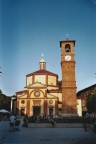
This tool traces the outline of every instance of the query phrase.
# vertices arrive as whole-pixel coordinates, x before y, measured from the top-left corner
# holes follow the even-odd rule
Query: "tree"
[[[88,97],[87,102],[87,108],[90,113],[96,113],[96,89],[95,89],[94,90],[93,89],[91,93]]]
[[[9,111],[10,111],[11,99],[11,97],[9,97],[2,93],[2,91],[0,91],[0,109],[5,109]]]
[[[1,96],[2,92],[0,89],[0,94]]]

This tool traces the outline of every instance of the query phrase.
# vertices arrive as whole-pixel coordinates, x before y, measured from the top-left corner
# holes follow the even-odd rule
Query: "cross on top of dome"
[[[46,63],[46,62],[43,57],[44,56],[43,52],[41,55],[42,57],[40,61],[40,63]]]

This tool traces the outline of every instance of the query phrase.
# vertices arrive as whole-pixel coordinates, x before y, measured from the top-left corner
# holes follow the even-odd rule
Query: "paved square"
[[[4,124],[3,127],[6,126],[4,133],[3,131],[3,136],[1,138],[1,142],[0,144],[96,144],[96,133],[93,132],[92,129],[88,128],[88,131],[84,131],[84,129],[82,128],[50,128],[44,128],[28,127],[28,128],[20,126],[20,131],[16,131],[12,132],[9,131],[9,123],[7,122],[4,123],[6,124],[2,123]]]

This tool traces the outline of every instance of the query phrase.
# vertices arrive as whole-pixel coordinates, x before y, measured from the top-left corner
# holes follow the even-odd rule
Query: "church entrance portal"
[[[24,116],[25,114],[25,108],[21,108],[21,116]]]
[[[49,107],[49,114],[53,115],[53,107]]]
[[[33,115],[37,115],[36,116],[40,114],[41,112],[41,107],[39,106],[33,106]]]

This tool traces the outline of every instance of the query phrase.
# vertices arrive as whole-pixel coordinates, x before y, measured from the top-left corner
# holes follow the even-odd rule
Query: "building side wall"
[[[79,116],[82,116],[82,108],[81,99],[77,99],[77,112]]]

